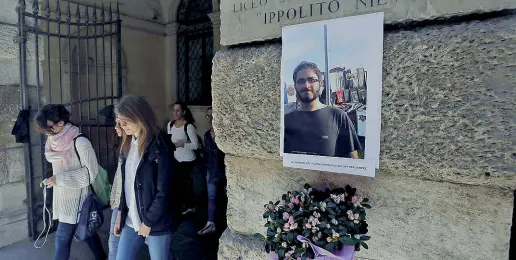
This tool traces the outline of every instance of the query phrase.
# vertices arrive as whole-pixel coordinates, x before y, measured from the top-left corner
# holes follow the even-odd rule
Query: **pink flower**
[[[352,215],[348,215],[348,219],[350,220],[354,220],[354,216],[351,214]]]
[[[360,205],[363,200],[364,199],[360,196],[353,196],[352,199],[352,204],[356,207]]]
[[[327,242],[332,242],[332,238],[331,237],[327,237],[326,241],[327,239]]]
[[[290,229],[290,224],[289,223],[285,223],[283,229],[285,231],[289,231]]]
[[[289,214],[286,212],[283,213],[283,218],[284,220],[288,220],[289,218]]]
[[[308,229],[311,229],[313,227],[309,224],[311,223],[306,223],[305,227]]]
[[[295,223],[290,226],[290,230],[294,230],[298,228],[298,224],[296,223]]]
[[[294,208],[294,204],[290,203],[288,205],[289,208],[293,209]]]
[[[290,201],[295,205],[299,205],[300,204],[300,200],[299,200],[298,196],[296,197],[292,197]]]

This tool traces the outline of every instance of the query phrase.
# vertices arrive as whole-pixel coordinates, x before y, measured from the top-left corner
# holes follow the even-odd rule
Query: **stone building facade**
[[[255,28],[260,37],[253,37],[245,27],[245,13],[240,23],[231,24],[234,0],[212,0],[212,12],[208,14],[213,27],[213,48],[216,53],[213,60],[211,92],[218,143],[227,155],[229,207],[229,228],[222,237],[220,259],[264,259],[263,245],[251,235],[263,231],[262,206],[270,200],[275,200],[286,190],[299,189],[304,183],[341,185],[352,184],[371,199],[373,208],[368,212],[371,236],[368,250],[361,250],[357,259],[508,259],[513,209],[513,191],[516,187],[516,151],[514,147],[516,118],[516,21],[515,4],[512,0],[480,1],[470,3],[454,0],[447,5],[439,1],[370,1],[387,4],[370,9],[312,18],[318,20],[375,11],[386,11],[386,21],[384,40],[381,154],[380,169],[374,178],[283,168],[279,154],[280,137],[280,88],[281,46],[277,26],[262,34],[261,27]],[[127,0],[122,5],[122,46],[125,59],[124,72],[124,93],[142,94],[149,100],[162,121],[167,117],[167,105],[178,99],[178,27],[177,15],[181,0]],[[5,0],[0,3],[0,247],[27,237],[27,191],[24,164],[24,151],[10,134],[19,109],[19,84],[16,6],[19,0]],[[205,105],[192,105],[200,134],[208,128],[204,118]],[[29,85],[34,85],[34,68],[28,67]],[[246,0],[248,6],[259,6],[261,1]],[[94,0],[76,0],[72,3],[93,4]],[[338,0],[353,6],[360,2]],[[30,99],[39,98],[29,89]],[[286,1],[267,1],[278,5]],[[35,39],[29,39],[28,45],[34,44]]]

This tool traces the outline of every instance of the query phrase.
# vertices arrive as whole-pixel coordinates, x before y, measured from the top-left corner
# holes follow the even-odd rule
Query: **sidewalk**
[[[40,249],[34,248],[34,241],[29,239],[10,245],[0,249],[0,260],[16,259],[25,260],[50,260],[54,258],[55,238],[55,232],[49,235],[46,244]],[[89,260],[93,259],[91,252],[85,243],[73,240],[72,244],[70,260]],[[106,253],[108,252],[108,243],[111,214],[111,209],[104,210],[104,224],[99,233],[101,239]],[[146,253],[146,250],[141,250],[139,259],[149,259]],[[44,235],[38,242],[39,246],[44,240]]]

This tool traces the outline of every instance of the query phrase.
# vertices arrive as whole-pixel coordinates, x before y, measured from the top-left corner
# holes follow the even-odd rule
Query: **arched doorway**
[[[199,105],[210,106],[212,101],[211,94],[211,84],[212,62],[214,54],[213,26],[208,14],[212,13],[212,0],[182,0],[179,6],[177,16],[178,28],[177,49],[178,65],[177,69],[178,81],[178,99],[190,105]]]

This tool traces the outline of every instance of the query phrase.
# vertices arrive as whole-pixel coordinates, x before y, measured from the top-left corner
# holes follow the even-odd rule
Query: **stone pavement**
[[[0,249],[0,260],[50,260],[54,258],[55,238],[55,232],[49,235],[46,244],[40,249],[35,248],[32,239],[25,240]],[[73,240],[72,245],[70,260],[89,260],[93,259],[91,252],[85,243],[80,242]],[[99,235],[103,243],[104,248],[108,253],[108,242],[111,214],[111,210],[107,209],[104,213],[105,219],[104,224],[100,230]],[[149,259],[148,257],[147,250],[141,250],[139,259]],[[38,243],[40,246],[44,238],[43,236]]]

